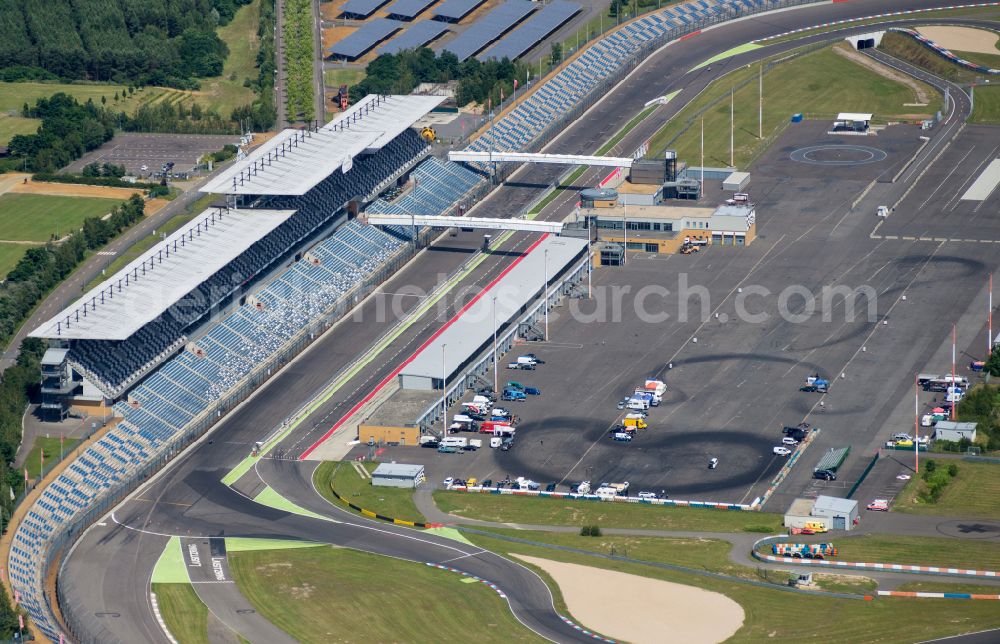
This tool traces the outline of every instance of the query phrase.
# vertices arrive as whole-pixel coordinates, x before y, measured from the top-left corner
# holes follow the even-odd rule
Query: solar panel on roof
[[[513,60],[523,55],[538,43],[543,40],[575,15],[581,11],[581,7],[565,0],[554,0],[540,11],[528,19],[519,27],[510,33],[477,58],[482,61],[492,58],[499,60],[505,58]]]
[[[406,19],[412,19],[438,0],[398,0],[388,8],[388,14],[392,16],[399,16]]]
[[[380,7],[387,3],[389,0],[348,0],[345,4],[341,6],[341,12],[345,14],[349,14],[361,16],[366,18],[372,14]]]
[[[438,37],[448,29],[447,25],[436,21],[426,20],[417,23],[389,42],[378,49],[378,54],[394,54],[404,50],[422,47]]]
[[[464,61],[487,46],[536,9],[535,4],[527,0],[509,0],[482,17],[443,48],[455,54],[459,61]]]
[[[482,4],[486,0],[447,0],[434,11],[434,15],[447,20],[456,21],[460,20],[477,7]]]
[[[350,35],[330,47],[328,51],[335,56],[353,59],[358,58],[399,29],[403,27],[404,23],[384,18],[378,18],[366,24]]]

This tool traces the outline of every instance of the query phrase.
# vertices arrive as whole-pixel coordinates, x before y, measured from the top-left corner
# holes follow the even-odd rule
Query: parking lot
[[[881,146],[887,156],[877,163],[826,166],[800,163],[789,158],[792,151],[816,145],[837,146],[840,139],[820,133],[813,128],[789,129],[752,170],[751,196],[757,203],[758,239],[748,248],[710,247],[692,256],[636,256],[624,267],[595,270],[593,300],[568,300],[551,312],[550,341],[524,347],[547,362],[534,371],[504,371],[501,377],[541,388],[542,395],[505,405],[522,417],[513,448],[455,455],[408,448],[389,448],[383,457],[424,463],[433,484],[448,476],[500,479],[525,476],[543,485],[629,481],[632,491],[662,491],[672,499],[747,503],[762,495],[785,460],[771,451],[781,440],[781,427],[807,421],[822,430],[765,508],[779,512],[800,495],[845,494],[886,437],[881,430],[908,398],[912,415],[912,378],[950,336],[952,322],[981,294],[983,277],[996,266],[996,254],[985,244],[959,248],[945,243],[871,239],[875,214],[850,211],[850,204],[874,178],[896,169],[918,146],[919,129],[908,126],[863,139],[865,146]],[[628,443],[612,441],[607,431],[625,415],[615,404],[648,377],[662,378],[669,386],[662,405],[649,411],[649,427]],[[814,481],[810,472],[829,447],[853,448],[836,481]],[[829,394],[799,392],[807,377],[816,373],[832,381]],[[708,469],[709,458],[719,458],[718,468]]]
[[[175,164],[173,172],[179,174],[191,172],[202,155],[221,150],[227,144],[239,144],[239,136],[231,135],[144,134],[130,133],[120,133],[99,148],[85,155],[66,168],[70,172],[81,172],[84,167],[91,163],[110,163],[124,166],[129,174],[145,177],[154,172],[159,172],[163,164],[170,162]],[[144,171],[140,168],[144,165],[148,168]]]

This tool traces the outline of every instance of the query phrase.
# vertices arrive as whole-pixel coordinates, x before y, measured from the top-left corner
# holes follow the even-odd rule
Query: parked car
[[[798,445],[799,441],[794,438],[795,437],[787,436],[782,438],[782,444],[786,446],[793,446]]]
[[[718,464],[718,458],[717,458],[712,457],[709,461],[708,465],[708,469],[716,469]]]
[[[545,364],[545,361],[540,359],[533,353],[529,353],[520,357],[526,358],[532,361],[536,364],[540,365]]]
[[[481,482],[481,484],[483,488],[487,488],[492,487],[493,483],[492,479],[486,479]]]
[[[782,446],[777,446],[773,448],[773,454],[781,456],[788,456],[793,452],[789,448]]]
[[[506,401],[523,401],[526,399],[526,395],[521,391],[507,389],[503,393],[501,400]]]
[[[889,509],[889,501],[886,499],[875,499],[867,505],[866,509],[870,511],[882,511],[887,512]]]
[[[826,469],[820,469],[813,472],[813,478],[816,479],[830,481],[837,479],[836,472]]]
[[[454,478],[452,477],[446,477],[443,482],[443,486],[446,488],[450,488],[454,482]]]
[[[556,489],[556,483],[550,483],[546,485],[546,491],[549,492],[554,492]]]
[[[657,499],[658,495],[654,492],[646,491],[642,491],[638,493],[638,497],[642,499]]]
[[[508,381],[506,384],[505,389],[509,389],[521,391],[525,390],[525,385],[519,382],[515,381]]]
[[[431,441],[427,441],[420,444],[421,447],[426,448],[438,448],[441,442],[434,440]]]
[[[627,403],[629,399],[630,398],[626,397],[617,403],[617,409],[620,410],[624,410]]]
[[[445,445],[439,445],[437,449],[438,453],[458,453],[459,450],[454,447]]]
[[[529,395],[541,395],[541,390],[537,388],[528,386],[530,387],[525,387],[524,393],[528,394]]]

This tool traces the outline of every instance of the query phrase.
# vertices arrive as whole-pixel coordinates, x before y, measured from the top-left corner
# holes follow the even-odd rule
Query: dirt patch
[[[126,200],[136,193],[142,194],[143,190],[135,188],[118,188],[77,184],[67,184],[30,181],[26,183],[21,182],[10,188],[9,193],[19,193],[61,196],[103,198]]]
[[[989,30],[966,27],[950,26],[924,26],[916,29],[920,34],[946,49],[960,51],[987,54],[1000,55],[1000,50],[997,46],[1000,35]]]
[[[854,49],[851,45],[843,43],[833,48],[836,53],[869,70],[885,78],[906,86],[914,92],[915,103],[925,105],[930,101],[926,88],[912,78],[878,62]]]
[[[31,174],[13,173],[0,175],[0,195],[1,195],[9,191],[16,186],[23,183],[26,178],[30,178]]]
[[[745,618],[744,610],[737,602],[722,594],[690,586],[604,569],[515,554],[517,558],[540,568],[550,575],[558,585],[570,611],[585,626],[607,636],[636,643],[658,643],[666,640],[696,644],[722,642],[740,630]]]

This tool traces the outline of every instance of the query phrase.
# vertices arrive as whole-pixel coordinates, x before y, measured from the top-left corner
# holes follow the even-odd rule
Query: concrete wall
[[[418,427],[386,426],[360,424],[358,434],[359,441],[364,444],[371,442],[380,443],[396,443],[408,446],[417,446],[419,442],[420,431]]]

